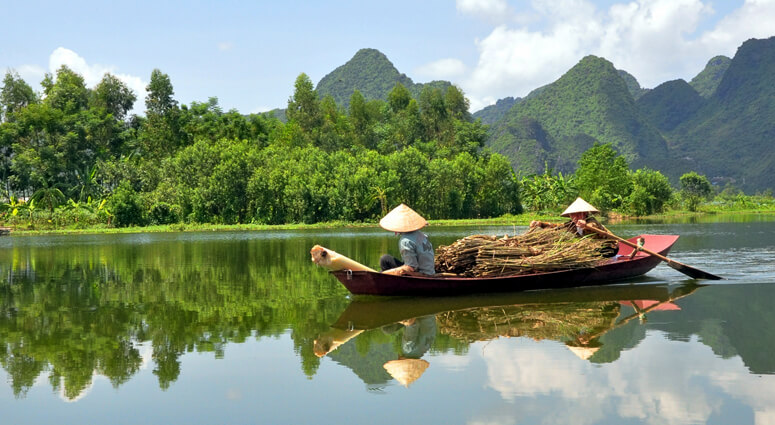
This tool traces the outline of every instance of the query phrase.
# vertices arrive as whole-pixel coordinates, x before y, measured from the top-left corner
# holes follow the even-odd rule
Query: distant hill
[[[368,100],[386,100],[389,92],[399,83],[405,86],[411,92],[414,97],[418,97],[424,86],[427,85],[445,90],[452,83],[445,81],[435,81],[425,84],[416,84],[408,76],[399,72],[383,53],[375,49],[361,49],[347,62],[322,78],[315,89],[321,98],[329,95],[333,97],[337,104],[348,107],[351,96],[356,89]]]
[[[636,78],[630,74],[626,71],[622,70],[616,70],[625,82],[629,91],[635,100],[639,99],[642,96],[650,90],[642,88]]]
[[[741,45],[707,104],[695,113],[694,117],[679,126],[667,135],[671,142],[673,162],[669,166],[669,170],[675,177],[683,170],[691,169],[703,173],[713,182],[719,184],[732,183],[736,186],[750,192],[775,187],[775,150],[772,145],[775,140],[775,36],[764,40],[751,39]]]
[[[724,74],[728,68],[731,62],[731,59],[725,56],[721,55],[710,59],[705,68],[688,83],[703,97],[708,98],[714,93]]]
[[[575,170],[577,160],[594,142],[609,143],[635,167],[650,163],[656,163],[667,155],[667,145],[659,132],[640,115],[625,80],[609,61],[595,56],[587,56],[560,78],[511,108],[503,118],[492,126],[488,144],[496,151],[509,157],[518,173],[543,172],[544,163],[558,171],[571,172]]]
[[[495,105],[490,105],[472,114],[474,119],[481,119],[482,123],[489,125],[493,124],[501,119],[514,105],[522,100],[521,98],[508,97],[498,100]]]
[[[638,99],[635,103],[645,118],[662,132],[669,132],[692,117],[704,105],[705,101],[686,81],[680,79],[661,84]]]

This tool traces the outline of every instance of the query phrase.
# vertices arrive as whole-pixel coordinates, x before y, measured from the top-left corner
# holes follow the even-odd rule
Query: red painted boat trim
[[[628,258],[633,249],[626,245],[619,243],[619,256],[606,260],[596,267],[581,269],[511,276],[484,278],[471,278],[448,276],[430,276],[426,277],[406,276],[396,276],[365,271],[337,271],[331,273],[352,293],[358,295],[446,295],[472,293],[521,291],[611,284],[621,280],[643,275],[658,265],[662,260],[641,252],[637,253],[632,260]],[[679,236],[675,235],[641,235],[645,241],[644,248],[666,256]],[[638,236],[629,240],[635,242]]]

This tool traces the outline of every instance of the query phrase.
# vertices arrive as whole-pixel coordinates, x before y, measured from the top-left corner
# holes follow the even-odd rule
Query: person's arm
[[[533,228],[537,227],[542,228],[552,228],[559,227],[563,225],[562,223],[556,223],[544,222],[535,220],[531,221],[529,228]]]

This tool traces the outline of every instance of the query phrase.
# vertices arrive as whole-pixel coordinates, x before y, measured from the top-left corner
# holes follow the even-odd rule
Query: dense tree
[[[96,86],[92,92],[92,105],[103,108],[109,113],[119,120],[123,120],[128,112],[133,108],[137,96],[121,80],[107,72]]]
[[[215,97],[179,107],[168,75],[154,69],[147,87],[146,116],[128,115],[136,96],[119,80],[108,73],[92,91],[86,88],[81,77],[64,67],[57,72],[57,80],[48,75],[42,83],[47,99],[14,109],[14,121],[0,124],[0,139],[5,147],[5,184],[9,195],[33,196],[55,226],[59,223],[102,224],[120,226],[185,222],[236,223],[309,223],[331,220],[374,221],[392,206],[404,202],[431,218],[485,217],[521,211],[518,185],[511,167],[502,156],[482,150],[487,129],[467,114],[468,102],[456,87],[426,86],[418,102],[402,84],[394,84],[387,101],[366,99],[356,90],[346,111],[329,95],[320,100],[306,74],[297,77],[285,124],[264,114],[243,115],[235,111],[224,112]],[[174,364],[158,372],[174,375]],[[30,216],[37,215],[30,204]]]
[[[0,91],[0,122],[7,121],[12,121],[14,114],[30,104],[37,102],[37,97],[32,88],[15,72],[8,70],[3,80],[3,85]]]
[[[83,77],[70,69],[66,65],[62,65],[56,72],[56,79],[49,89],[46,90],[46,95],[45,103],[68,114],[76,113],[88,107],[89,91],[86,87]]]
[[[711,184],[705,176],[692,171],[693,172],[686,173],[680,177],[681,189],[681,194],[687,209],[690,211],[695,211],[701,201],[708,198],[712,192]]]
[[[296,122],[310,143],[314,144],[318,136],[322,121],[322,115],[318,96],[310,79],[306,74],[302,73],[297,78],[294,85],[294,94],[288,101],[288,106],[286,112],[288,120]]]
[[[667,203],[670,201],[673,194],[673,190],[667,177],[657,171],[644,168],[635,171],[631,173],[631,177],[633,184],[633,189],[627,200],[628,205],[627,209],[637,215],[642,216],[663,212]]]
[[[629,196],[632,190],[632,182],[628,174],[629,168],[626,160],[616,152],[610,144],[596,144],[593,147],[584,152],[578,162],[578,168],[575,174],[575,180],[580,196],[597,207],[606,210],[623,207],[624,199]]]

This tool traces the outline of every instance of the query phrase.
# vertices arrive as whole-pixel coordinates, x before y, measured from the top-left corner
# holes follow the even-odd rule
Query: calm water
[[[319,243],[372,266],[383,252],[396,253],[397,238],[379,229],[261,232],[22,237],[0,237],[0,424],[75,423],[314,424],[530,424],[534,423],[611,424],[774,424],[775,414],[775,220],[754,216],[722,222],[618,225],[611,228],[627,238],[642,233],[681,234],[670,257],[728,279],[702,286],[664,264],[629,284],[583,289],[431,299],[351,297],[335,279],[310,263],[308,250]],[[473,233],[504,234],[524,231],[524,227],[428,228],[436,247]]]

